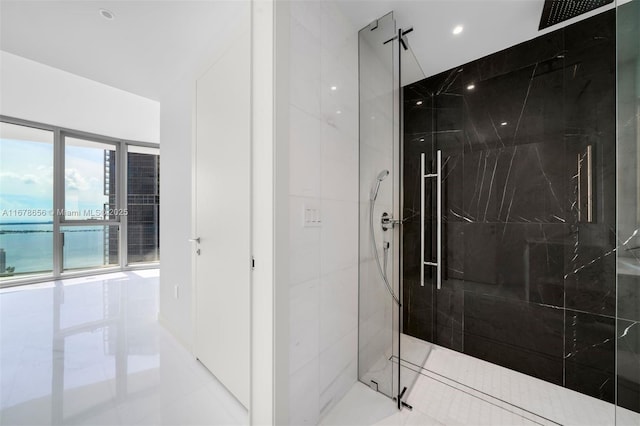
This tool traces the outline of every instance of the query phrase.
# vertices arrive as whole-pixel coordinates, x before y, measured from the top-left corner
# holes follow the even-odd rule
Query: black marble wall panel
[[[465,292],[464,327],[464,352],[471,355],[548,381],[559,385],[563,384],[563,314],[561,310],[536,304],[515,301],[507,302],[502,298],[469,292]]]
[[[579,224],[577,229],[571,237],[574,241],[574,246],[567,245],[565,255],[566,261],[565,276],[565,289],[566,307],[602,315],[615,316],[616,294],[616,278],[614,244],[607,229],[595,229],[594,225]]]
[[[574,311],[567,309],[565,313],[565,387],[611,402],[614,401],[615,387],[615,318]]]
[[[640,412],[640,321],[631,321],[618,319],[617,336],[617,347],[618,351],[617,356],[618,404],[627,409]]]
[[[403,234],[404,332],[603,400],[614,402],[616,329],[620,337],[622,321],[628,331],[617,345],[627,348],[628,359],[618,372],[618,398],[638,401],[640,377],[638,362],[638,325],[640,286],[633,276],[618,283],[626,299],[618,309],[627,316],[616,325],[616,208],[616,65],[615,14],[610,11],[407,86],[404,90],[403,194],[405,224]],[[426,285],[420,286],[420,154],[425,153],[428,173],[433,170],[437,150],[443,151],[443,289],[435,289],[434,268],[425,267]],[[426,190],[425,259],[435,261],[435,185],[428,181]],[[588,222],[577,194],[588,191],[578,179],[578,162],[584,165],[588,146],[592,153],[592,222]],[[639,411],[632,402],[626,406]]]
[[[462,351],[464,338],[463,334],[464,314],[465,307],[464,300],[464,282],[457,280],[444,280],[441,289],[434,292],[435,296],[434,338],[433,342],[451,349]]]
[[[618,294],[618,317],[627,320],[640,322],[640,290],[640,276],[634,275],[618,274],[618,284],[617,288]]]
[[[403,298],[406,309],[403,326],[405,333],[423,340],[434,342],[434,333],[435,321],[433,317],[434,313],[434,289],[430,286],[421,287],[418,281],[412,281],[406,280],[404,287]],[[431,281],[431,277],[429,273],[428,279]]]

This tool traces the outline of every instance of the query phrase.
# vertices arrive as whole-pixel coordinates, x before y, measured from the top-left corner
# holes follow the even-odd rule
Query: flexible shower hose
[[[401,305],[400,300],[394,293],[388,281],[386,274],[384,273],[381,265],[375,237],[373,221],[373,213],[375,205],[375,199],[370,200],[370,213],[369,217],[371,238],[372,246],[378,270],[382,278],[387,289],[394,300],[400,307]]]

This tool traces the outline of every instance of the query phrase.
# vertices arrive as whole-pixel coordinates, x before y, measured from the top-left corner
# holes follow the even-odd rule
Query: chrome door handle
[[[424,286],[424,276],[425,260],[424,256],[425,244],[424,237],[425,227],[424,223],[425,209],[425,178],[426,174],[425,167],[425,155],[423,152],[421,155],[421,169],[420,173],[421,179],[421,192],[420,215],[420,286]]]
[[[421,253],[420,262],[420,285],[424,287],[424,267],[429,266],[436,267],[436,283],[437,289],[441,289],[442,279],[442,169],[442,154],[440,149],[436,154],[436,172],[427,174],[425,168],[425,154],[421,153],[421,201],[420,216],[421,228],[420,249]],[[424,236],[425,224],[424,226],[425,214],[425,180],[431,178],[436,178],[436,215],[437,219],[436,242],[436,262],[425,261],[424,254],[425,245]]]
[[[592,152],[592,146],[588,145],[584,151],[577,154],[577,208],[578,222],[592,223],[594,221],[593,214],[593,178],[592,161],[593,157]],[[583,185],[586,185],[586,202],[583,202],[584,195]],[[584,182],[584,169],[586,169],[586,182]],[[587,212],[582,212],[584,208]]]
[[[436,163],[437,170],[437,207],[437,240],[436,244],[437,254],[437,290],[441,289],[442,279],[442,154],[441,150],[437,150],[437,165]]]
[[[191,238],[187,241],[191,242],[195,242],[199,244],[201,240],[200,237],[195,237],[197,238]]]

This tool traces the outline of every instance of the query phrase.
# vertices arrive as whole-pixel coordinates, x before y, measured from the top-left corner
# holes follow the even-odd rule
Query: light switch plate
[[[303,209],[303,221],[304,227],[319,227],[322,223],[321,214],[319,206],[314,203],[305,203]]]

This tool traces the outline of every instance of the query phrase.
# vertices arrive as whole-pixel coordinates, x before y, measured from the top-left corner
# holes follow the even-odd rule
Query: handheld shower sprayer
[[[378,194],[381,182],[389,175],[389,170],[384,169],[376,176],[375,186],[372,187],[370,195],[369,221],[370,231],[370,238],[373,255],[375,259],[378,270],[387,289],[398,306],[401,306],[401,302],[394,292],[392,287],[387,277],[386,268],[386,264],[389,247],[389,243],[385,242],[384,248],[385,258],[385,265],[384,270],[380,261],[380,257],[377,246],[373,220],[375,204]],[[387,218],[387,223],[391,223],[391,229],[393,226],[393,221]],[[383,221],[383,230],[389,229]],[[386,213],[384,215],[388,216]]]
[[[375,186],[372,190],[370,195],[370,199],[371,201],[375,201],[377,197],[380,186],[380,184],[389,174],[389,170],[385,169],[384,169],[377,175],[376,180]]]

